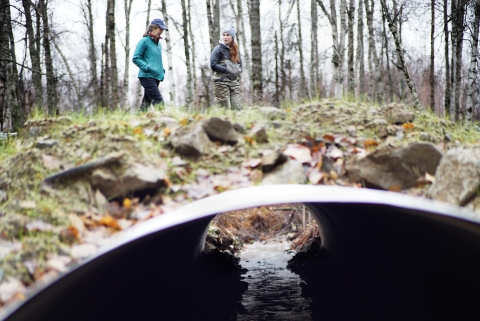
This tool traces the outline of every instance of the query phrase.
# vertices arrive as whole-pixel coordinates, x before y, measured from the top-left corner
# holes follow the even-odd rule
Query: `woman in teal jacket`
[[[140,68],[138,75],[141,84],[144,89],[144,96],[140,108],[141,111],[147,111],[151,104],[158,105],[163,105],[163,99],[158,87],[160,82],[164,80],[165,71],[163,67],[162,56],[162,47],[160,42],[161,36],[164,30],[168,30],[162,19],[154,19],[149,26],[147,31],[137,45],[132,60],[134,64]]]

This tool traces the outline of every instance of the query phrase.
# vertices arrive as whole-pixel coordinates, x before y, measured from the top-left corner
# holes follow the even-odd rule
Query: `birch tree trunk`
[[[263,98],[263,82],[262,77],[263,73],[262,62],[262,44],[261,40],[260,11],[260,0],[249,0],[249,14],[250,24],[252,32],[251,40],[252,56],[252,71],[251,78],[252,84],[253,102],[260,102]]]
[[[166,49],[167,58],[168,66],[168,71],[167,75],[169,80],[170,86],[170,99],[176,106],[176,86],[174,78],[173,67],[172,68],[173,62],[171,41],[169,35],[167,35],[166,37],[165,35]],[[167,11],[167,9],[166,0],[162,0],[162,13],[166,26],[170,25],[169,24],[169,17]]]
[[[318,13],[316,0],[311,0],[311,42],[310,75],[310,90],[311,96],[316,96],[318,93],[318,81],[317,83],[318,77],[319,62],[318,53]]]
[[[386,71],[388,79],[389,93],[388,91],[389,101],[392,102],[394,98],[394,87],[392,77],[392,71],[390,67],[390,66],[389,44],[386,26],[386,15],[384,12],[382,15],[383,37],[382,61],[381,70],[381,79],[383,79],[383,75],[384,71]],[[385,52],[385,54],[386,68],[383,67],[383,52]],[[384,97],[385,99],[386,101],[386,97]]]
[[[297,11],[298,33],[298,39],[297,44],[299,52],[299,56],[300,60],[299,62],[300,66],[300,90],[298,91],[300,95],[300,97],[304,97],[307,96],[308,86],[307,88],[306,78],[304,70],[303,44],[302,35],[301,23],[300,6],[300,0],[297,0]]]
[[[185,104],[188,110],[191,109],[192,102],[193,98],[192,85],[192,78],[190,60],[189,31],[188,30],[187,9],[186,5],[185,0],[181,0],[182,9],[183,29],[184,51],[185,55],[185,59],[187,71],[187,78],[186,89],[187,89],[186,93]]]
[[[123,104],[125,109],[129,109],[130,106],[129,101],[129,77],[130,55],[130,18],[133,0],[124,0],[124,10],[126,21],[125,48],[124,46],[125,52],[125,62],[123,89],[124,102]]]
[[[206,0],[207,12],[207,16],[209,29],[210,41],[210,46],[211,52],[217,44],[220,36],[220,7],[219,0]]]
[[[390,30],[394,39],[397,55],[399,60],[399,64],[398,68],[402,71],[404,75],[412,97],[414,108],[418,110],[421,109],[421,105],[418,96],[413,80],[411,78],[405,62],[404,51],[400,36],[397,27],[398,25],[393,21],[391,16],[386,5],[385,0],[381,0],[380,2],[386,18]]]
[[[281,78],[280,94],[279,99],[282,100],[285,98],[286,87],[287,77],[285,61],[285,43],[283,35],[284,29],[284,27],[282,15],[282,0],[279,0],[279,9],[278,13],[279,17],[280,32],[280,36],[281,48],[279,57],[280,61],[280,69],[281,73],[280,80]]]
[[[467,3],[466,1],[462,1],[460,0],[458,4],[459,4],[457,11],[456,18],[457,29],[456,48],[456,55],[455,80],[455,103],[456,119],[463,116],[461,113],[461,100],[462,78],[463,50],[463,42],[465,26],[465,11]]]
[[[457,85],[456,80],[457,56],[458,44],[458,37],[457,12],[457,5],[460,0],[451,0],[451,10],[452,30],[451,37],[452,47],[451,70],[450,78],[451,82],[450,95],[448,111],[449,109],[449,116],[450,120],[454,121],[457,119],[456,98],[456,89]]]
[[[107,33],[109,37],[109,42],[110,46],[109,50],[110,58],[110,66],[111,88],[111,103],[110,107],[114,110],[118,108],[119,103],[118,80],[117,62],[116,51],[115,26],[115,0],[108,0],[107,19]]]
[[[382,102],[384,98],[383,84],[382,83],[383,77],[382,73],[384,71],[379,68],[380,64],[380,61],[377,54],[375,43],[375,31],[373,25],[375,0],[364,0],[369,38],[368,55],[369,73],[370,71],[369,91],[370,97],[375,101]]]
[[[478,113],[477,99],[478,85],[477,81],[478,73],[478,38],[479,34],[480,14],[480,0],[475,0],[473,5],[474,13],[474,19],[472,27],[471,40],[471,48],[470,65],[468,73],[467,90],[466,109],[465,120],[469,123],[473,120],[473,115]]]
[[[430,45],[431,49],[430,64],[430,106],[432,111],[435,112],[435,48],[434,44],[435,36],[435,0],[431,0],[431,30]]]
[[[241,41],[241,46],[243,50],[244,69],[248,71],[245,75],[242,71],[242,82],[246,81],[247,88],[249,88],[251,71],[251,64],[249,51],[247,47],[247,43],[245,33],[245,20],[243,14],[243,6],[242,4],[243,0],[237,0],[237,8],[238,18],[240,22],[239,25],[242,28],[237,30],[237,36]]]
[[[40,48],[37,47],[35,40],[36,38],[34,29],[34,25],[31,13],[31,5],[30,0],[23,0],[23,5],[25,16],[26,23],[25,25],[28,38],[28,43],[31,63],[32,65],[32,81],[34,89],[35,94],[34,103],[37,106],[43,106],[43,88],[41,80],[41,67]]]
[[[349,6],[347,11],[348,21],[348,91],[350,95],[355,95],[355,81],[354,58],[354,31],[355,9],[355,0],[349,0]]]
[[[273,98],[274,104],[275,107],[280,108],[280,98],[279,100],[280,94],[279,71],[279,57],[278,38],[277,31],[275,31],[274,39],[275,41],[275,93]]]
[[[195,107],[198,108],[197,91],[197,86],[196,65],[196,56],[195,39],[192,30],[192,25],[191,4],[191,0],[188,0],[187,11],[187,17],[189,33],[191,44],[191,69],[193,85],[193,102]]]
[[[57,81],[53,65],[53,62],[50,44],[50,30],[48,18],[47,0],[40,0],[40,10],[42,14],[43,30],[43,44],[45,60],[45,64],[47,76],[47,105],[48,111],[50,116],[56,116],[58,113],[58,111]]]
[[[147,31],[149,24],[150,26],[150,20],[151,6],[152,0],[148,0],[147,5],[147,13],[146,24],[146,28],[145,28]],[[162,11],[163,9],[163,0],[162,2]]]
[[[358,79],[358,96],[366,92],[365,83],[365,75],[364,52],[364,24],[363,20],[364,16],[363,6],[364,8],[363,0],[359,0],[358,5],[358,11],[357,34],[357,44],[356,67],[357,75],[356,79]]]

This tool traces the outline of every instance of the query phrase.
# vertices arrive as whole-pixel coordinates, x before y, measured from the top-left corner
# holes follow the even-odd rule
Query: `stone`
[[[201,155],[206,153],[213,145],[207,135],[201,124],[195,124],[184,127],[180,127],[175,130],[169,137],[169,141],[172,146],[178,154],[189,157],[198,157]]]
[[[345,168],[351,180],[355,182],[363,181],[368,187],[387,189],[406,189],[416,186],[418,179],[427,173],[434,175],[441,158],[442,154],[434,145],[423,143],[415,143],[405,148],[395,147],[388,145],[381,147],[364,157],[359,159],[350,159],[346,164]]]
[[[452,135],[447,133],[447,134],[444,135],[444,141],[447,142],[452,142],[453,140],[453,139]]]
[[[429,133],[422,132],[420,135],[419,139],[422,141],[429,141],[430,139],[429,135],[427,134]]]
[[[437,169],[434,182],[429,189],[427,195],[431,198],[442,201],[462,206],[465,205],[474,198],[475,198],[480,187],[480,148],[473,149],[453,148],[448,151],[442,159]]]
[[[42,149],[46,149],[54,146],[58,144],[58,141],[54,140],[41,140],[36,143],[36,148]]]
[[[236,123],[232,125],[234,126],[233,127],[235,131],[241,134],[245,134],[246,133],[245,128],[240,124]]]
[[[96,170],[92,176],[92,186],[100,191],[108,200],[116,197],[122,196],[128,193],[147,189],[158,188],[167,184],[166,179],[167,177],[165,171],[161,168],[143,165],[144,164],[135,163],[126,170],[122,177],[118,178],[105,170]],[[101,200],[100,203],[104,203]]]
[[[385,106],[382,110],[385,117],[387,119],[392,123],[396,124],[400,124],[409,123],[413,122],[415,118],[415,114],[412,112],[405,106],[398,104],[392,103],[392,104]]]
[[[163,117],[158,118],[158,123],[159,123],[165,127],[172,129],[178,127],[179,125],[179,121],[174,118],[165,116]]]
[[[234,129],[232,124],[228,121],[219,118],[213,117],[203,122],[202,126],[205,131],[210,139],[210,140],[214,141],[218,141],[232,145],[235,145],[238,141],[238,136]]]
[[[352,125],[350,126],[346,129],[348,134],[352,136],[356,136],[356,134],[357,128],[354,126]]]
[[[279,117],[286,116],[286,111],[276,107],[260,107],[259,110],[262,113],[268,118],[270,118],[270,119]]]
[[[307,177],[301,163],[292,159],[288,159],[288,161],[281,165],[276,167],[268,173],[264,175],[262,180],[261,185],[278,184],[303,184],[307,182]]]
[[[268,135],[266,131],[264,126],[256,124],[250,131],[249,134],[250,138],[251,137],[258,143],[267,143],[268,141]]]
[[[273,151],[267,154],[268,155],[263,156],[261,164],[261,168],[264,173],[266,173],[274,169],[276,166],[281,165],[288,161],[288,157],[282,153],[280,153],[276,151]]]

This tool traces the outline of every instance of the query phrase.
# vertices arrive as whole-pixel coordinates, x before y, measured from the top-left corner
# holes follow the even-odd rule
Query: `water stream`
[[[248,282],[248,289],[243,295],[242,305],[244,306],[245,310],[237,315],[237,320],[241,321],[262,320],[312,320],[309,304],[310,300],[301,296],[300,278],[286,268],[288,260],[292,258],[294,254],[286,251],[288,244],[284,239],[279,239],[275,240],[271,240],[267,243],[257,242],[246,246],[240,255],[240,264],[249,271],[244,274],[244,281]]]

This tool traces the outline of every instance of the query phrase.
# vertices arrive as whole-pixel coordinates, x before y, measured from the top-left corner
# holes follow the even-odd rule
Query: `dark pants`
[[[164,101],[158,87],[159,85],[159,81],[155,79],[151,78],[139,78],[141,84],[144,89],[144,94],[140,108],[141,111],[147,111],[151,104],[156,105],[163,105]]]

